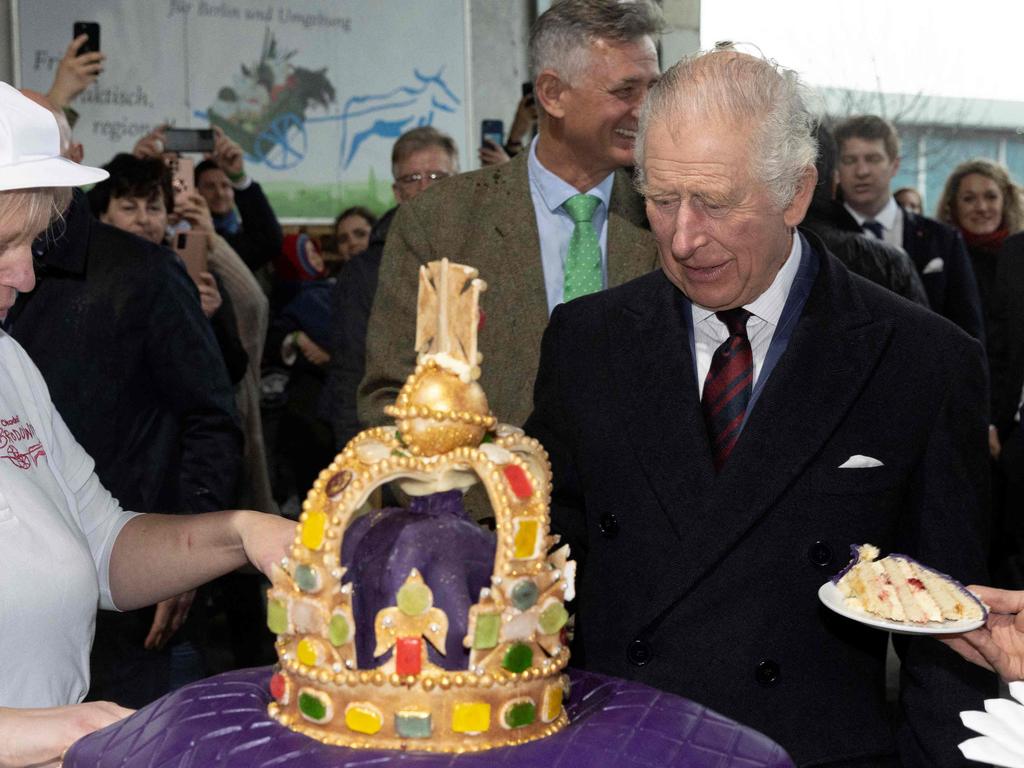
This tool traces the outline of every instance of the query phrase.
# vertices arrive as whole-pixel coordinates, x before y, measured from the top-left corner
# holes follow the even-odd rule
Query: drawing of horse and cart
[[[298,51],[281,52],[273,35],[267,29],[259,62],[251,65],[242,65],[229,86],[222,87],[206,113],[195,112],[240,145],[251,160],[276,170],[287,170],[301,163],[308,151],[307,123],[342,122],[338,164],[347,169],[365,142],[375,136],[392,142],[410,128],[431,124],[439,113],[454,114],[462,102],[444,81],[441,70],[432,76],[413,71],[414,84],[396,87],[384,93],[352,96],[347,99],[339,114],[308,117],[306,111],[318,106],[326,112],[335,101],[336,90],[326,74],[326,68],[313,70],[293,65],[292,60]]]

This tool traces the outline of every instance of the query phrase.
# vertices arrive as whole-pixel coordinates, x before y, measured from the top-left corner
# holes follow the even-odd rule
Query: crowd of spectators
[[[383,412],[413,366],[418,265],[444,257],[476,266],[490,285],[480,337],[486,360],[482,382],[495,414],[518,427],[527,422],[548,319],[564,302],[648,276],[659,265],[659,241],[631,174],[640,110],[660,77],[655,43],[662,21],[647,3],[556,2],[531,42],[533,88],[518,103],[507,143],[483,143],[478,155],[487,168],[460,175],[458,150],[452,138],[430,126],[413,128],[396,139],[391,157],[395,206],[381,213],[356,204],[339,212],[328,237],[281,225],[239,145],[217,128],[213,150],[199,160],[183,189],[176,189],[180,155],[166,151],[165,126],[156,129],[103,165],[110,177],[84,192],[76,188],[62,217],[34,242],[37,284],[19,295],[3,325],[37,365],[70,432],[95,461],[95,474],[124,508],[186,515],[239,507],[294,517],[317,475],[359,430],[386,422]],[[890,189],[900,164],[899,133],[880,115],[822,121],[816,128],[816,183],[799,226],[813,247],[829,250],[848,270],[901,297],[894,306],[941,315],[983,346],[989,382],[989,470],[994,495],[984,514],[995,532],[987,566],[994,586],[1024,589],[1024,444],[1020,432],[1024,371],[1024,196],[1006,169],[992,160],[968,158],[950,176],[933,217],[925,216],[917,189]],[[216,668],[270,663],[275,656],[263,618],[261,575],[239,571],[149,607],[121,613],[100,611],[92,657],[90,697],[137,707]],[[49,94],[25,94],[54,113],[65,159],[81,163],[84,149],[72,135],[73,100],[102,69],[103,54],[79,54],[77,39],[61,63]],[[219,631],[228,655],[215,662],[207,652]],[[573,25],[590,30],[583,43],[565,44]],[[619,522],[600,518],[601,537],[613,539]],[[713,219],[716,202],[687,202]]]

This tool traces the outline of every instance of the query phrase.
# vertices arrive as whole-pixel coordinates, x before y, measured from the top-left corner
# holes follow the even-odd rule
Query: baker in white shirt
[[[0,765],[34,765],[55,761],[74,740],[130,713],[112,702],[80,703],[89,689],[89,655],[97,608],[125,610],[149,605],[196,587],[249,561],[265,572],[284,555],[294,536],[294,523],[258,512],[230,511],[188,516],[152,515],[123,511],[93,473],[93,461],[73,438],[51,402],[45,382],[27,355],[15,341],[0,331],[0,624]],[[70,201],[70,187],[101,181],[108,174],[61,158],[59,128],[52,113],[0,82],[0,320],[4,320],[18,293],[34,288],[31,242]]]

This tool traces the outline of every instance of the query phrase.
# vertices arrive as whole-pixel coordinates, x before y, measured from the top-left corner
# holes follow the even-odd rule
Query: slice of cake
[[[986,618],[986,609],[979,599],[953,578],[923,565],[906,555],[896,554],[880,559],[878,548],[870,544],[851,546],[852,559],[849,565],[832,580],[845,599],[847,606],[887,620],[917,624],[969,621],[980,620]]]

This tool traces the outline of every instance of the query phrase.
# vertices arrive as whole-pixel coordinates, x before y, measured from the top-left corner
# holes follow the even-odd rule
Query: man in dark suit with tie
[[[980,300],[970,260],[961,236],[953,229],[933,219],[907,211],[897,204],[891,193],[891,182],[900,166],[900,146],[897,132],[889,122],[878,116],[866,115],[850,118],[836,127],[835,137],[839,150],[839,182],[844,203],[836,209],[837,223],[848,230],[862,232],[905,250],[911,257],[922,278],[931,308],[954,322],[971,335],[983,341],[983,325]]]
[[[967,582],[985,577],[987,476],[985,373],[981,345],[945,319],[848,272],[815,238],[797,231],[815,189],[815,141],[796,75],[757,58],[721,49],[675,65],[652,91],[642,112],[637,147],[639,179],[663,269],[555,309],[544,337],[532,415],[524,428],[548,449],[554,472],[552,521],[580,564],[573,663],[680,693],[768,734],[786,748],[798,764],[820,766],[961,766],[959,711],[978,707],[995,689],[993,676],[968,665],[932,638],[896,637],[902,664],[901,715],[891,724],[885,705],[884,672],[887,635],[832,613],[818,602],[817,589],[845,565],[849,545],[866,542],[907,554]]]

